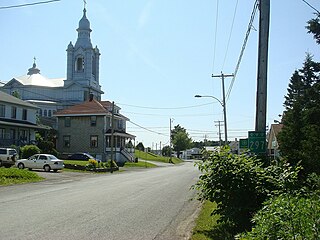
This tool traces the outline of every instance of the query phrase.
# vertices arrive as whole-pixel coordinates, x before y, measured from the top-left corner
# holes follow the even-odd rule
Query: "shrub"
[[[287,165],[283,164],[264,167],[263,162],[255,157],[244,154],[242,155],[231,154],[227,148],[215,153],[211,153],[205,161],[197,164],[202,174],[194,187],[199,190],[199,200],[207,200],[217,203],[217,207],[212,214],[220,214],[219,222],[231,222],[234,227],[233,233],[238,233],[244,230],[248,230],[252,227],[251,219],[254,213],[260,209],[264,201],[270,196],[283,193],[289,189],[295,189],[298,176],[298,169],[294,169]]]
[[[262,209],[254,216],[253,221],[256,224],[252,231],[241,235],[239,239],[247,240],[256,239],[254,240],[275,239],[306,239],[314,240],[319,239],[320,233],[320,196],[317,194],[312,194],[308,196],[303,196],[286,194],[282,194],[267,201]]]
[[[39,148],[35,145],[26,145],[20,148],[20,156],[21,154],[20,158],[27,158],[35,154],[39,154],[41,152]]]

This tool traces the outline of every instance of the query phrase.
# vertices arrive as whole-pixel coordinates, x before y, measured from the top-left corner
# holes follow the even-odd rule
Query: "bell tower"
[[[65,87],[67,87],[75,83],[82,87],[83,93],[77,94],[81,98],[80,101],[84,101],[88,99],[90,94],[93,94],[99,101],[103,92],[99,83],[99,65],[100,53],[98,47],[93,48],[91,41],[90,34],[92,30],[90,28],[90,23],[86,16],[86,7],[83,10],[83,15],[79,22],[79,25],[77,29],[78,35],[75,45],[70,42],[67,48],[67,78],[64,83]]]

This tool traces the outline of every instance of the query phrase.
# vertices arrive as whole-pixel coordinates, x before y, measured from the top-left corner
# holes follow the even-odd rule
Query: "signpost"
[[[257,131],[249,131],[248,146],[248,147],[250,150],[252,152],[256,154],[265,154],[266,152],[266,134],[265,132]]]
[[[240,139],[239,142],[239,148],[242,149],[248,149],[249,143],[248,142],[248,138],[244,138],[246,139]]]

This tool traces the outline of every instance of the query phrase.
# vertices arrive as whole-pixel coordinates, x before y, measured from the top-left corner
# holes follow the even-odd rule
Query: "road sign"
[[[248,148],[253,152],[257,154],[266,153],[266,133],[264,132],[253,131],[249,131],[248,136],[249,134],[248,143]]]
[[[240,139],[239,142],[239,148],[242,149],[248,149],[248,138],[244,139]]]

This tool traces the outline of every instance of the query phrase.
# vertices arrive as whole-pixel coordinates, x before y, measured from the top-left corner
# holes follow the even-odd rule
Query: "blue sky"
[[[192,139],[198,141],[205,139],[218,140],[218,128],[213,121],[223,120],[222,106],[212,98],[193,98],[196,94],[213,96],[222,100],[221,82],[220,78],[212,78],[210,74],[230,74],[234,72],[245,36],[255,0],[228,0],[224,1],[210,0],[87,0],[87,16],[91,24],[91,38],[93,45],[97,45],[101,52],[100,69],[100,84],[104,92],[103,99],[113,101],[122,108],[122,113],[130,118],[132,122],[149,130],[142,129],[131,123],[126,124],[128,132],[137,136],[136,140],[146,146],[155,148],[169,143],[169,118],[173,119],[172,126],[179,124],[186,129]],[[70,41],[75,43],[77,36],[76,28],[82,16],[83,0],[63,0],[55,3],[1,10],[0,18],[1,36],[0,81],[7,81],[16,76],[24,75],[32,65],[34,55],[37,65],[43,75],[49,78],[66,77],[66,48]],[[290,78],[294,70],[301,67],[307,52],[313,54],[315,60],[320,61],[319,47],[305,28],[306,22],[314,16],[314,11],[301,0],[271,0],[269,50],[267,122],[269,126],[283,112],[283,103]],[[253,30],[250,35],[244,55],[227,104],[228,136],[229,140],[247,137],[247,132],[255,129],[255,116],[257,65],[258,31]],[[33,2],[28,0],[2,0],[0,7]],[[320,2],[316,0],[307,1],[316,8],[320,10]],[[225,78],[226,92],[231,84],[231,78]],[[258,12],[253,25],[258,30]],[[231,32],[233,17],[234,24]]]

